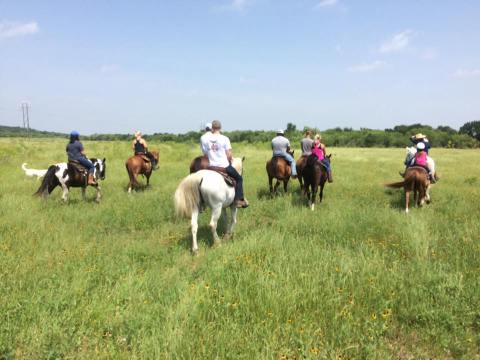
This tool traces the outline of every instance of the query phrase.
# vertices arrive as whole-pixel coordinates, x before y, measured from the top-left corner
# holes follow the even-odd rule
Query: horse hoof
[[[199,254],[199,250],[197,249],[192,249],[191,254],[192,256],[197,257]]]
[[[233,235],[234,234],[228,233],[226,234],[224,234],[223,239],[224,240],[226,240],[227,241],[232,239]]]

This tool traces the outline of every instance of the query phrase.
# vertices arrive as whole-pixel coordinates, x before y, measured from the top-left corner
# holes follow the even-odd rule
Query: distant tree
[[[296,125],[295,125],[292,123],[287,123],[286,132],[291,133],[292,133],[296,131]]]
[[[456,130],[448,126],[439,126],[438,125],[437,130],[448,133],[449,134],[456,134],[457,132]]]
[[[467,122],[459,129],[459,133],[462,134],[466,134],[480,141],[480,120],[476,120],[476,121]]]

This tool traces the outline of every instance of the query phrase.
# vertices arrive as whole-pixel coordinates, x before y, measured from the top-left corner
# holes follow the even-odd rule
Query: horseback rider
[[[419,166],[424,168],[428,171],[429,177],[432,182],[435,182],[435,177],[430,166],[428,161],[428,157],[425,144],[424,142],[419,142],[416,146],[417,151],[410,163],[409,166]]]
[[[304,137],[301,141],[302,156],[307,156],[311,155],[312,151],[313,141],[311,138],[311,134],[312,134],[310,130],[307,130],[304,135]]]
[[[87,158],[82,144],[79,140],[79,133],[73,129],[70,134],[70,140],[66,147],[66,151],[68,156],[68,161],[75,161],[79,163],[83,166],[88,170],[88,176],[87,185],[96,185],[96,182],[94,178],[94,173],[95,167],[91,161]]]
[[[235,179],[236,184],[235,187],[235,197],[234,199],[236,208],[246,208],[250,204],[244,199],[243,188],[243,178],[231,164],[233,158],[232,149],[229,138],[220,133],[221,127],[220,121],[214,120],[211,125],[212,133],[207,133],[202,136],[201,143],[203,153],[208,156],[210,167],[216,167],[223,168],[228,175]]]
[[[203,139],[209,136],[212,132],[212,123],[207,123],[205,126],[205,133],[201,136],[200,140],[200,144],[201,148],[202,148],[204,140]]]
[[[142,155],[146,156],[152,165],[153,168],[157,167],[156,166],[156,162],[154,156],[148,150],[148,146],[146,140],[142,137],[142,133],[141,132],[137,130],[135,133],[135,138],[132,143],[132,148],[134,152],[134,155],[138,155],[142,156],[143,159],[146,160]]]
[[[414,146],[418,145],[419,143],[423,143],[425,146],[425,151],[428,156],[430,145],[429,141],[425,135],[421,133],[417,133],[419,134],[413,135],[410,138],[410,140]]]
[[[326,146],[322,143],[321,142],[321,135],[316,133],[312,148],[311,153],[316,156],[318,160],[327,171],[328,178],[328,182],[333,182],[332,173],[329,159],[326,155]]]
[[[290,143],[288,139],[284,135],[284,130],[277,130],[276,137],[272,139],[271,145],[273,153],[273,157],[279,156],[282,157],[290,164],[292,173],[290,174],[293,179],[297,178],[297,174],[296,165],[295,161],[293,157],[290,153]]]

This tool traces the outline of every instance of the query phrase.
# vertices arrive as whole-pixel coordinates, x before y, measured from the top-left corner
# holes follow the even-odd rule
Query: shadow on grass
[[[390,208],[395,209],[400,211],[404,211],[405,209],[405,197],[403,189],[392,189],[386,188],[385,193],[389,196],[390,200]]]

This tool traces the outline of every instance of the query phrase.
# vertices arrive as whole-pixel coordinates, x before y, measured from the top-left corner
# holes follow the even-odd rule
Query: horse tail
[[[128,159],[125,164],[127,172],[128,173],[131,184],[131,185],[136,186],[140,185],[139,184],[133,172],[134,171],[130,169],[129,164],[130,159]]]
[[[24,171],[25,171],[29,170],[26,168],[27,163],[23,163],[22,166],[21,166]]]
[[[400,181],[402,182],[391,183],[383,185],[386,187],[393,188],[400,188],[404,186],[405,185],[405,181]]]
[[[175,192],[174,199],[175,211],[178,216],[189,218],[191,217],[193,209],[199,207],[201,202],[200,185],[202,180],[203,174],[196,172],[185,177],[180,183],[177,188]]]
[[[36,192],[33,194],[36,196],[40,196],[50,194],[53,190],[59,183],[59,182],[56,176],[56,172],[60,169],[55,165],[51,165],[48,169],[42,180],[42,182],[40,186]]]
[[[385,187],[394,188],[400,188],[406,186],[411,186],[413,182],[414,184],[416,179],[416,174],[414,173],[407,173],[406,177],[405,177],[404,181],[386,184],[384,185]]]

